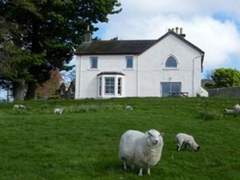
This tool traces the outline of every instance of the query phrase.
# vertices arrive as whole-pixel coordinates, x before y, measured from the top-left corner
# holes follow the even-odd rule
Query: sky
[[[157,39],[167,32],[168,28],[181,27],[186,35],[186,39],[198,46],[205,52],[204,71],[204,76],[213,70],[220,67],[228,67],[235,68],[240,70],[240,0],[164,0],[120,0],[123,10],[118,14],[109,16],[109,23],[101,23],[96,25],[99,29],[94,35],[102,39],[110,39],[117,36],[120,39]]]

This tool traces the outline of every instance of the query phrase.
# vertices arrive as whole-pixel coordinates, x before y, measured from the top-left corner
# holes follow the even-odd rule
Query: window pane
[[[91,60],[90,64],[91,62],[91,68],[94,68],[92,69],[97,68],[98,68],[98,61],[97,57],[91,57],[90,62]]]
[[[100,76],[99,81],[99,96],[102,96],[102,78]]]
[[[115,93],[115,78],[113,77],[106,77],[105,80],[105,94],[109,94],[114,95]]]
[[[118,78],[118,95],[121,95],[122,93],[122,78]]]
[[[166,67],[176,68],[177,66],[177,62],[175,58],[171,56],[171,57],[168,58],[166,62]]]
[[[133,68],[133,57],[131,56],[127,56],[126,59],[126,67],[129,68]]]
[[[163,82],[165,83],[161,83],[162,89],[162,95],[163,97],[175,95],[179,95],[181,91],[181,82]]]

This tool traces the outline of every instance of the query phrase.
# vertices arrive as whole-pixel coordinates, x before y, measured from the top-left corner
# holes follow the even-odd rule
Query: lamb
[[[135,130],[129,130],[127,131],[121,136],[119,148],[119,157],[121,161],[122,159],[124,171],[125,170],[127,170],[127,166],[130,166],[133,170],[135,166],[136,167],[140,169],[138,174],[139,176],[143,176],[143,169],[148,171],[147,172],[149,176],[150,174],[150,168],[154,166],[160,161],[164,144],[162,133],[160,133],[156,130],[155,129],[151,129],[145,133]]]
[[[234,105],[233,109],[231,109],[225,108],[224,110],[225,114],[235,114],[235,115],[240,113],[240,105],[239,104],[235,104],[237,105]]]
[[[234,111],[237,113],[240,113],[240,105],[238,104],[237,103],[234,107]]]
[[[13,109],[18,109],[25,110],[26,108],[26,106],[21,104],[15,104],[13,107]]]
[[[55,115],[56,114],[62,115],[64,111],[64,108],[55,108],[54,111]]]
[[[125,108],[126,110],[133,111],[134,110],[132,106],[131,105],[127,105]]]
[[[183,133],[178,133],[176,136],[177,147],[177,151],[179,151],[183,148],[181,147],[186,148],[188,146],[195,151],[199,151],[200,149],[200,147],[196,142],[193,136]]]
[[[236,112],[232,109],[225,108],[224,111],[226,114],[232,114]]]

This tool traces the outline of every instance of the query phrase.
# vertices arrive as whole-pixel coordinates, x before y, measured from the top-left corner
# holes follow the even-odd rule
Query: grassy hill
[[[226,180],[235,180],[240,179],[240,117],[228,116],[223,116],[223,109],[227,107],[231,107],[235,104],[240,102],[240,99],[200,99],[168,98],[164,99],[156,98],[149,98],[137,99],[134,98],[130,99],[96,100],[68,101],[37,101],[23,102],[28,107],[26,111],[21,111],[13,110],[13,104],[0,104],[0,180],[71,180],[100,179],[105,180],[128,179],[136,179],[203,180],[211,179]],[[158,165],[152,169],[152,177],[146,176],[139,178],[136,172],[124,172],[121,167],[121,163],[118,157],[118,149],[119,139],[122,133],[129,129],[136,129],[144,131],[153,128],[165,133],[164,139],[165,143],[162,159]],[[186,132],[194,135],[197,141],[201,146],[201,150],[197,153],[188,151],[176,152],[175,134],[179,132]],[[61,116],[53,114],[53,107],[65,107],[65,113]],[[133,106],[134,110],[130,111],[125,109],[126,104]]]

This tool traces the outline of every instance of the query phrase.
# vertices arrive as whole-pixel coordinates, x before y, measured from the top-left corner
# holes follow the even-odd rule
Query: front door
[[[181,82],[163,82],[161,83],[162,97],[172,96],[175,95],[179,95],[181,91]]]

